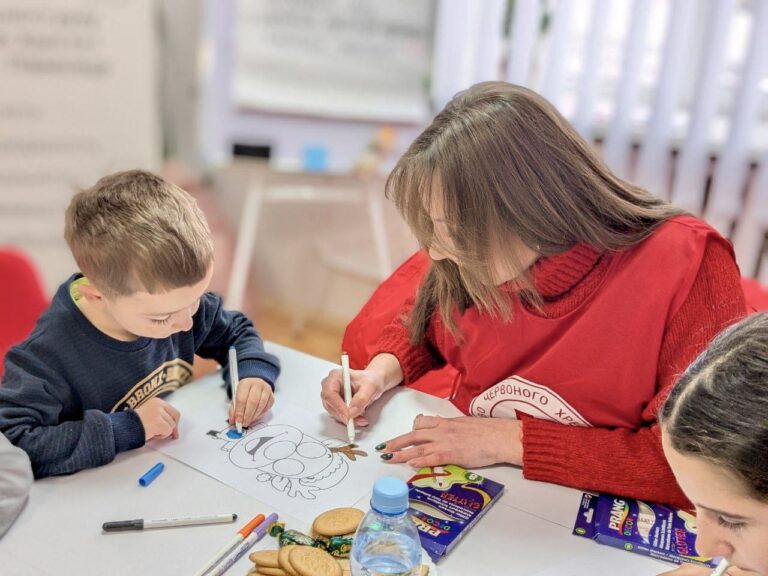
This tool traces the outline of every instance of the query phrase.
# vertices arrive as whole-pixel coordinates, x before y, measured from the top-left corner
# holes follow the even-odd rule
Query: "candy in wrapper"
[[[316,542],[322,545],[321,547],[331,555],[337,558],[348,558],[350,553],[354,537],[354,533],[349,534],[329,537],[320,535],[316,536]]]
[[[280,547],[291,545],[309,546],[319,548],[327,552],[331,555],[337,558],[348,558],[351,550],[354,534],[350,534],[330,537],[320,536],[314,538],[296,530],[286,530],[284,523],[279,522],[273,524],[270,528],[269,532],[270,536],[277,538]]]
[[[284,530],[279,537],[279,543],[280,547],[292,544],[295,545],[307,546],[323,548],[322,543],[319,543],[309,536],[296,530]]]
[[[303,533],[296,530],[285,530],[285,526],[284,523],[276,523],[271,527],[269,532],[271,536],[278,538],[278,542],[280,547],[288,545],[295,545],[316,547],[318,548],[325,549],[325,545],[322,543]]]
[[[275,522],[269,526],[269,535],[277,538],[283,531],[285,526],[284,522]]]

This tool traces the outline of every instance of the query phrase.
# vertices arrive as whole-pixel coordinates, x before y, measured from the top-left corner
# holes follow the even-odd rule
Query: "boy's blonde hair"
[[[153,294],[196,284],[205,277],[213,261],[213,242],[205,217],[195,201],[187,192],[151,173],[140,170],[131,170],[102,177],[94,186],[75,195],[66,211],[65,238],[82,273],[107,296],[126,296],[143,290]]]

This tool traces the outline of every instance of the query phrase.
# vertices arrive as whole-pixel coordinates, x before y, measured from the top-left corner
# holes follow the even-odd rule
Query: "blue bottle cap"
[[[138,482],[141,486],[145,487],[149,485],[164,469],[164,465],[161,461],[155,465],[141,477]]]
[[[374,483],[371,505],[377,512],[388,515],[394,515],[403,513],[409,507],[409,492],[407,484],[401,479],[393,477],[382,477]]]

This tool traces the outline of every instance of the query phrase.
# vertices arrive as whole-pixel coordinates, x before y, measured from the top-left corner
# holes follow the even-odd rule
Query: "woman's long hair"
[[[435,204],[441,207],[451,235],[451,246],[439,246],[459,263],[445,260],[433,263],[419,290],[409,322],[412,343],[422,342],[431,315],[438,309],[449,328],[458,336],[453,314],[454,306],[461,313],[474,304],[481,310],[509,320],[512,312],[511,303],[494,284],[491,254],[509,270],[518,271],[517,281],[521,296],[535,303],[541,302],[516,251],[508,247],[520,241],[544,257],[564,252],[582,242],[603,251],[618,250],[640,243],[667,219],[683,212],[672,205],[615,176],[556,109],[542,97],[528,89],[503,82],[482,82],[455,96],[401,157],[386,183],[387,197],[393,200],[423,248],[434,244],[432,214]]]

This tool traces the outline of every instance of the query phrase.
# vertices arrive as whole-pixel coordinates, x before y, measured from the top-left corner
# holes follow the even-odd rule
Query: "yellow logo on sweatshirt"
[[[125,396],[114,405],[110,412],[116,412],[129,409],[134,409],[139,407],[148,400],[159,395],[173,391],[188,383],[192,377],[192,366],[180,358],[166,362],[132,387]]]

